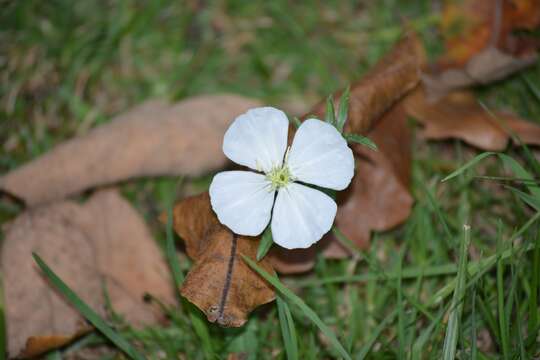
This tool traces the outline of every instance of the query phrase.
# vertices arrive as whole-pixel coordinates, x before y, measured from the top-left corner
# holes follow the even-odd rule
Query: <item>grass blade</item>
[[[327,338],[338,353],[346,359],[351,359],[351,357],[339,341],[334,333],[306,303],[299,297],[281,283],[277,277],[271,275],[260,267],[251,259],[243,255],[242,256],[245,262],[261,276],[273,286],[287,299],[292,303],[300,308],[307,318],[312,321]]]
[[[397,311],[395,310],[388,315],[387,315],[379,325],[374,329],[372,334],[366,343],[361,349],[358,354],[357,359],[361,360],[365,359],[371,350],[378,338],[386,327],[393,322],[397,315]]]
[[[267,253],[270,249],[273,243],[273,239],[270,227],[269,225],[266,230],[264,232],[261,238],[257,252],[256,257],[257,261],[259,261],[265,257]]]
[[[377,146],[372,140],[367,137],[357,134],[350,133],[346,133],[345,135],[344,133],[344,138],[349,142],[356,143],[367,147],[371,149],[371,150],[378,151],[378,147]]]
[[[283,339],[283,341],[288,360],[293,360],[298,359],[298,346],[296,330],[294,324],[290,310],[286,302],[278,295],[276,298],[276,304],[277,302],[279,320]]]
[[[336,126],[335,110],[334,105],[333,96],[329,95],[326,102],[326,110],[325,121],[332,125],[332,126]]]
[[[441,180],[441,182],[445,182],[454,178],[458,176],[470,168],[475,166],[477,163],[486,158],[489,156],[497,154],[498,153],[492,152],[485,152],[478,155],[464,165],[459,168]]]
[[[338,131],[343,132],[343,129],[348,116],[348,112],[350,95],[350,87],[347,87],[341,96],[339,105],[338,110],[338,115],[336,127],[337,127]]]
[[[509,344],[508,337],[509,335],[505,309],[504,292],[505,287],[504,282],[504,266],[503,259],[499,257],[497,261],[496,271],[497,293],[498,316],[499,324],[499,332],[501,341],[501,345],[503,353],[503,359],[508,360],[509,358]],[[499,222],[498,237],[498,246],[502,251],[502,240],[501,227]],[[500,250],[497,252],[501,252]]]
[[[531,193],[531,194],[540,201],[540,188],[535,184],[535,180],[533,176],[519,164],[516,160],[509,156],[501,153],[499,153],[498,156],[503,162],[505,165],[511,169],[515,176],[521,179],[531,181],[527,188]]]
[[[446,331],[443,350],[443,360],[451,360],[455,359],[456,352],[463,304],[463,299],[465,292],[465,288],[467,273],[468,250],[470,241],[470,228],[468,225],[464,225],[462,238],[460,246],[459,263],[458,271],[456,279],[457,282],[451,304],[449,319]]]
[[[128,356],[133,359],[140,360],[144,360],[144,357],[136,351],[128,341],[106,324],[106,322],[95,312],[53,272],[43,260],[35,253],[33,253],[34,259],[45,275],[52,283],[81,314],[97,329],[108,339]]]

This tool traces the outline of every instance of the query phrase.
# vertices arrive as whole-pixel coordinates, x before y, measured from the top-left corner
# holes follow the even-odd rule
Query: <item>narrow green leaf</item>
[[[279,320],[282,334],[283,341],[288,360],[293,360],[298,359],[298,344],[296,331],[290,310],[287,303],[278,295],[276,298],[276,304],[277,302]]]
[[[504,186],[508,189],[521,199],[523,201],[535,209],[535,210],[540,211],[540,198],[533,196],[523,192],[520,190],[513,187],[508,186]]]
[[[475,360],[478,358],[477,335],[477,323],[476,318],[477,320],[476,307],[476,283],[471,290],[472,295],[471,304],[471,359]]]
[[[373,330],[371,335],[366,343],[360,350],[356,358],[356,359],[360,360],[364,360],[367,356],[376,342],[378,338],[387,326],[391,324],[394,320],[397,315],[397,310],[393,310],[390,314],[386,316],[380,324]]]
[[[345,135],[344,133],[344,138],[349,142],[356,143],[367,147],[371,149],[371,150],[378,151],[378,148],[374,142],[370,139],[364,136],[358,134],[350,133],[346,133]]]
[[[530,291],[530,295],[528,299],[528,312],[529,314],[528,319],[528,332],[533,339],[536,339],[536,332],[538,328],[538,295],[539,283],[540,261],[540,239],[537,239],[536,243],[535,243],[532,262]],[[540,234],[536,236],[540,236]]]
[[[529,180],[530,182],[527,187],[527,188],[535,198],[536,197],[540,202],[540,187],[538,187],[533,176],[519,164],[516,160],[509,156],[505,154],[499,153],[498,156],[503,162],[507,167],[509,167],[516,176],[517,177],[524,180]]]
[[[510,355],[509,343],[509,339],[508,326],[506,320],[505,306],[504,295],[505,286],[504,281],[504,266],[503,259],[499,258],[497,261],[497,265],[496,267],[497,271],[496,275],[497,285],[497,303],[498,309],[499,331],[500,336],[501,340],[501,345],[503,353],[503,359],[508,360]],[[497,234],[497,239],[498,253],[502,252],[502,232],[501,225],[499,222]]]
[[[276,276],[272,276],[259,266],[250,258],[242,255],[242,257],[246,263],[274,287],[287,299],[292,303],[300,308],[306,317],[313,322],[326,337],[338,353],[346,359],[351,359],[351,357],[343,347],[334,333],[306,303],[303,300],[282,284]]]
[[[268,226],[264,232],[259,243],[259,247],[258,248],[256,257],[257,261],[259,261],[265,257],[267,253],[270,249],[273,243],[273,239],[270,226]]]
[[[133,359],[140,360],[144,360],[143,356],[135,350],[129,342],[107,325],[105,321],[68,287],[45,263],[36,253],[32,253],[34,259],[45,275],[52,283],[79,312],[97,329],[108,339],[128,356]]]
[[[350,87],[347,87],[341,96],[339,105],[338,110],[338,115],[336,127],[338,131],[343,132],[344,126],[346,122],[348,116],[348,112],[350,96]]]
[[[293,117],[292,120],[292,122],[295,127],[295,128],[299,128],[301,124],[301,122],[298,117]]]
[[[336,126],[335,110],[334,106],[333,97],[332,95],[329,95],[326,102],[326,112],[325,121],[332,125],[332,126]]]
[[[498,154],[494,152],[485,152],[478,155],[464,165],[459,168],[441,180],[441,182],[445,182],[456,177],[475,165],[482,160],[487,157],[493,155]]]
[[[420,360],[425,358],[425,352],[424,348],[426,345],[436,327],[440,325],[446,312],[446,309],[441,309],[438,314],[436,318],[432,321],[428,327],[424,329],[422,333],[418,337],[415,342],[412,348],[411,355],[411,360]]]
[[[460,247],[458,272],[456,276],[456,285],[452,299],[449,318],[444,341],[443,352],[443,360],[454,360],[455,358],[459,333],[463,303],[467,273],[468,250],[470,241],[470,227],[464,224]]]
[[[396,288],[397,298],[398,324],[398,359],[405,359],[405,316],[403,296],[402,283],[402,266],[404,253],[404,249],[402,249],[399,256],[398,267],[398,275]]]

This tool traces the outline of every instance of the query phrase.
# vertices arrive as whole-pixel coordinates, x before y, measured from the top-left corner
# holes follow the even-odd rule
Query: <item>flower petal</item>
[[[346,141],[336,128],[325,122],[315,119],[308,119],[301,124],[296,133],[288,156],[287,163],[292,175],[296,180],[315,185],[336,190],[343,190],[348,186],[354,174],[354,156]]]
[[[320,191],[296,183],[292,183],[279,190],[274,207],[271,225],[272,233],[274,242],[287,249],[306,248],[321,239],[324,234],[329,231],[333,223],[337,209],[336,203],[327,195]]]
[[[264,175],[246,171],[226,171],[215,175],[209,189],[210,198],[212,207],[221,223],[228,227],[234,232],[240,235],[253,236],[259,235],[266,227],[270,220],[275,191],[271,189],[270,184],[266,179]]]
[[[282,165],[283,159],[287,144],[287,138],[289,122],[285,113],[280,110],[270,107],[261,107],[248,110],[245,114],[238,116],[225,133],[223,145],[223,151],[228,158],[237,163],[251,168],[255,170],[267,172],[273,168]]]

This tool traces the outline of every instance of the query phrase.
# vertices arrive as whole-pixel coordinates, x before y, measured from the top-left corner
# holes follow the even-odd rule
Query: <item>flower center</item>
[[[272,190],[275,190],[285,186],[292,181],[291,174],[287,166],[278,167],[273,169],[266,174],[266,177],[271,183]]]

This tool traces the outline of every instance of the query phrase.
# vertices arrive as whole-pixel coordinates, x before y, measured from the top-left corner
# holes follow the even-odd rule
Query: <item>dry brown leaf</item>
[[[0,188],[32,205],[62,198],[99,185],[118,182],[132,177],[162,175],[197,175],[224,166],[227,161],[221,149],[223,134],[234,118],[249,109],[260,105],[258,101],[235,95],[209,95],[191,98],[173,105],[157,100],[148,101],[119,116],[109,123],[93,130],[84,136],[73,139],[59,145],[44,155],[0,178]]]
[[[111,300],[113,310],[122,315],[131,325],[138,326],[163,320],[160,310],[143,302],[143,295],[148,292],[167,304],[174,304],[174,292],[166,263],[140,215],[114,190],[99,191],[82,205],[68,200],[30,210],[20,215],[7,229],[2,250],[2,268],[5,299],[9,353],[11,357],[18,355],[34,355],[70,341],[79,334],[88,330],[88,325],[81,316],[44,278],[32,258],[32,252],[39,254],[54,271],[88,304],[102,316],[106,316],[104,297],[105,287]]]
[[[518,55],[530,49],[524,49],[519,45],[522,40],[513,31],[518,30],[532,30],[540,25],[540,2],[532,0],[446,0],[442,13],[441,32],[445,42],[446,52],[439,61],[439,65],[445,68],[454,67],[462,67],[471,59],[483,50],[492,47],[513,55]]]
[[[535,63],[537,59],[536,53],[528,53],[518,57],[505,53],[498,49],[491,47],[482,51],[469,60],[469,62],[462,68],[452,68],[436,73],[424,74],[422,78],[426,86],[429,90],[430,98],[437,99],[452,90],[466,87],[475,84],[485,84],[502,79],[511,74]]]
[[[366,134],[379,146],[380,152],[375,152],[361,146],[352,146],[356,156],[356,174],[349,188],[339,194],[336,221],[338,228],[360,247],[364,248],[368,246],[371,232],[388,230],[406,220],[409,215],[413,201],[408,189],[411,157],[410,152],[410,132],[406,124],[406,116],[401,104],[401,99],[419,84],[421,70],[425,63],[425,54],[421,43],[414,33],[409,33],[356,84],[351,87],[349,116],[345,131]],[[330,232],[314,247],[289,251],[274,247],[269,254],[276,271],[283,273],[296,273],[310,270],[314,263],[314,255],[322,250],[327,257],[341,257],[350,255]],[[309,114],[324,117],[325,103],[320,101]]]
[[[211,207],[208,192],[185,199],[175,206],[173,216],[175,230],[185,241],[187,253],[195,262],[182,285],[181,294],[205,313],[210,322],[216,322],[222,326],[233,327],[242,326],[247,320],[247,315],[258,306],[274,300],[275,294],[271,286],[256,273],[242,260],[241,254],[255,259],[260,237],[249,237],[236,235],[219,223]],[[270,273],[274,271],[269,259],[265,258],[259,262],[259,266]],[[164,213],[161,217],[162,222],[167,221]]]
[[[354,145],[353,149],[357,157],[356,175],[350,187],[338,197],[338,211],[335,224],[346,236],[354,241],[361,249],[368,248],[371,231],[385,231],[398,225],[408,218],[413,204],[413,199],[409,192],[409,186],[411,159],[411,132],[407,124],[407,117],[401,102],[386,112],[377,125],[368,135],[378,146],[379,152],[372,151],[363,146]],[[334,241],[333,246],[326,249],[325,254],[330,257],[340,257],[347,254],[338,242]]]
[[[407,98],[406,107],[408,114],[414,117],[424,125],[423,136],[428,139],[439,139],[458,138],[480,149],[493,151],[502,150],[506,147],[509,139],[513,133],[524,143],[529,144],[540,145],[540,127],[532,123],[507,112],[497,111],[489,112],[483,108],[471,92],[463,91],[452,92],[443,98],[432,102],[427,99],[425,91],[420,88]]]
[[[390,52],[381,59],[355,84],[351,88],[348,118],[345,128],[345,132],[365,134],[371,129],[388,109],[418,84],[421,71],[425,64],[426,58],[423,46],[416,34],[409,31],[393,48]],[[327,103],[323,100],[316,105],[303,118],[313,114],[320,118],[324,118]],[[334,97],[341,97],[341,92]]]
[[[534,63],[537,59],[536,50],[540,43],[532,38],[514,35],[514,30],[521,29],[532,30],[540,25],[540,3],[536,0],[467,0],[463,1],[447,1],[442,14],[441,31],[445,39],[446,53],[440,58],[432,71],[423,78],[429,90],[428,95],[433,98],[442,96],[453,89],[461,88],[474,84],[488,83],[505,77],[510,74]]]

